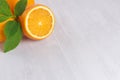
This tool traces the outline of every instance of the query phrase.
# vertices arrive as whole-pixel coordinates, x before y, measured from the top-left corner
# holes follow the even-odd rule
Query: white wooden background
[[[52,9],[54,13],[56,18],[56,22],[55,29],[52,35],[48,38],[44,40],[40,41],[32,41],[26,38],[25,38],[17,48],[7,54],[4,54],[1,49],[0,52],[0,80],[120,80],[120,0],[36,0],[36,3],[40,3],[44,4],[48,6]],[[0,44],[0,49],[2,48],[2,44]]]

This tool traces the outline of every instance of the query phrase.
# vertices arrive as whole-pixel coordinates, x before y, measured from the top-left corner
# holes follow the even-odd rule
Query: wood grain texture
[[[53,11],[55,15],[56,19],[55,29],[52,35],[48,38],[44,40],[40,41],[32,41],[26,38],[24,38],[24,39],[19,46],[8,54],[4,54],[0,48],[0,80],[120,80],[120,1],[118,0],[36,0],[36,3],[39,3],[44,4],[50,7]],[[2,44],[0,44],[1,49],[2,48]]]

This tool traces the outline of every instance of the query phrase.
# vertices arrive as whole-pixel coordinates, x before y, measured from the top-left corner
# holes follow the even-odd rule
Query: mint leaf
[[[4,33],[7,39],[13,36],[15,36],[13,35],[17,32],[18,28],[18,23],[15,21],[11,21],[7,22],[5,26]]]
[[[12,17],[12,13],[8,4],[6,0],[0,0],[0,22],[2,22],[6,20],[11,17]]]
[[[20,0],[16,5],[14,10],[14,14],[18,17],[19,16],[23,13],[25,9],[27,4],[27,0]]]
[[[0,15],[0,22],[2,22],[8,19],[9,18],[11,17],[8,16]]]
[[[0,14],[4,15],[5,16],[12,16],[12,13],[8,4],[6,0],[0,0]]]
[[[20,27],[20,23],[16,21],[10,21],[6,23],[4,31],[6,38],[6,40],[4,44],[4,52],[8,52],[8,51],[12,50],[17,47],[17,46],[20,42],[22,38],[22,31]]]

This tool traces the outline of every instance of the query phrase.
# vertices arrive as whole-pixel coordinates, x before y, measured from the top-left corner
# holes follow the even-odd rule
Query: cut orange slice
[[[52,33],[54,27],[55,19],[54,21],[54,16],[50,9],[47,7],[43,5],[39,4],[37,5],[35,5],[25,10],[24,12],[20,18],[20,19],[22,26],[23,31],[26,36],[31,39],[35,40],[39,40],[43,39],[47,37]]]

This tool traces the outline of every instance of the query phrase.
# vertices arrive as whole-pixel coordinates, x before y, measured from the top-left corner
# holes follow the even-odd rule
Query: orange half
[[[43,39],[47,37],[52,33],[54,27],[55,19],[54,21],[54,16],[51,10],[47,7],[43,5],[37,4],[39,5],[35,5],[25,10],[25,11],[20,18],[20,19],[22,26],[23,31],[26,36],[31,39],[35,40],[39,40]]]

